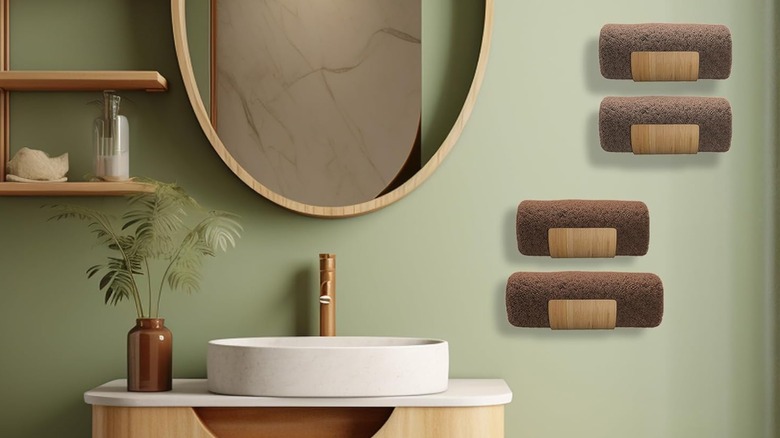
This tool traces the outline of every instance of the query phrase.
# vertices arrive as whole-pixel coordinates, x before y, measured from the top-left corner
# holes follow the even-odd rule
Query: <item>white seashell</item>
[[[7,173],[25,180],[49,181],[62,180],[66,175],[69,168],[68,157],[67,153],[57,157],[50,157],[43,151],[26,148],[21,148],[7,164]]]

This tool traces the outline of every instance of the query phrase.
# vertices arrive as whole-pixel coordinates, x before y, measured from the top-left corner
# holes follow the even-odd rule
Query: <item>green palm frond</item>
[[[122,230],[135,229],[135,251],[151,258],[169,258],[176,249],[174,238],[184,226],[184,218],[187,214],[185,208],[197,206],[197,202],[176,185],[154,182],[155,191],[151,193],[141,193],[130,197],[129,202],[132,209],[122,216],[123,223]]]
[[[166,281],[171,290],[177,290],[191,292],[198,290],[200,285],[200,270],[204,256],[214,257],[218,251],[225,251],[230,247],[234,247],[242,229],[240,225],[235,219],[235,215],[226,212],[216,211],[211,211],[208,216],[193,228],[185,237],[178,252],[169,265],[163,280]]]
[[[155,186],[155,192],[132,195],[128,200],[130,208],[121,218],[121,227],[118,231],[112,226],[116,219],[97,210],[71,205],[56,205],[52,207],[55,211],[50,220],[76,219],[87,222],[89,230],[96,236],[98,243],[114,251],[105,264],[95,265],[86,270],[87,278],[99,278],[99,290],[104,293],[105,304],[115,304],[130,298],[135,304],[138,317],[159,316],[160,301],[165,284],[172,290],[191,292],[199,289],[201,278],[200,272],[204,256],[214,257],[219,252],[234,247],[242,229],[235,215],[219,211],[206,212],[180,186],[149,180],[142,180]],[[149,260],[167,260],[168,265],[160,280],[156,308],[152,307],[152,292]],[[136,276],[143,276],[148,286],[148,314],[144,311]],[[195,213],[189,221],[200,220],[192,229],[187,226],[188,213]]]
[[[104,265],[98,265],[90,267],[87,271],[88,279],[98,274],[102,274],[99,283],[99,290],[105,293],[104,300],[106,304],[111,304],[115,305],[122,300],[128,299],[133,295],[134,285],[133,270],[123,259],[115,258],[109,258],[109,262]]]
[[[185,243],[182,247],[177,257],[171,261],[170,267],[167,277],[167,283],[170,289],[191,293],[199,290],[201,278],[200,271],[202,264],[202,253],[209,248],[198,248],[203,244],[196,239],[190,239],[190,241]]]
[[[243,230],[240,224],[236,221],[237,216],[230,213],[219,211],[210,211],[208,217],[201,222],[200,227],[200,237],[209,248],[214,252],[218,250],[226,252],[229,246],[231,248],[235,247],[236,241],[240,236],[240,232]],[[206,255],[212,256],[215,254],[211,253]]]
[[[97,238],[98,244],[105,245],[110,245],[114,241],[113,236],[117,236],[111,225],[112,221],[112,217],[101,212],[90,208],[72,205],[50,205],[48,207],[56,211],[49,219],[56,221],[67,219],[75,219],[88,222],[88,228]]]

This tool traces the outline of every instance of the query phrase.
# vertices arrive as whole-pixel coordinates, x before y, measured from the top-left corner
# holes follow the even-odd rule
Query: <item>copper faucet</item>
[[[335,321],[336,317],[335,310],[336,299],[335,292],[336,279],[335,272],[335,254],[319,254],[320,272],[320,290],[319,294],[320,310],[320,336],[335,336]]]

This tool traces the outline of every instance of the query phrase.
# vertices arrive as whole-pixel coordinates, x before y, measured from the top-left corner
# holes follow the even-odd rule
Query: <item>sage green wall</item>
[[[771,193],[771,128],[768,0],[597,0],[573,2],[497,0],[491,59],[481,94],[471,120],[453,152],[429,181],[400,203],[368,216],[343,220],[312,219],[288,213],[252,193],[223,166],[205,140],[191,112],[175,60],[167,3],[159,0],[12,0],[12,67],[18,69],[158,69],[171,81],[167,94],[124,93],[132,131],[132,173],[179,182],[206,205],[240,213],[246,231],[237,249],[205,265],[203,291],[194,296],[164,296],[163,311],[175,337],[175,376],[203,377],[206,340],[230,336],[314,334],[317,252],[338,253],[339,281],[339,332],[343,334],[441,337],[450,341],[452,377],[504,377],[515,392],[506,412],[507,437],[765,437],[771,424],[769,301]],[[102,256],[80,223],[47,223],[41,204],[70,201],[118,212],[122,199],[1,198],[0,305],[0,437],[88,437],[89,409],[81,400],[83,391],[124,374],[124,337],[133,320],[132,306],[105,308],[94,284],[85,280],[83,271]],[[655,272],[663,279],[666,292],[664,323],[658,329],[605,332],[557,332],[511,328],[505,320],[503,297],[506,278],[514,271],[561,269],[637,271]],[[604,22],[724,22],[734,33],[734,72],[728,81],[675,84],[641,84],[602,80],[597,69],[597,35]],[[734,111],[734,140],[730,153],[680,157],[639,157],[601,152],[598,144],[597,109],[603,95],[690,94],[729,97]],[[647,203],[652,215],[652,242],[647,257],[609,260],[555,260],[520,256],[515,247],[513,225],[516,205],[520,200],[563,198],[639,199]],[[89,127],[97,109],[86,105],[97,93],[28,93],[13,95],[12,145],[71,152],[73,176],[88,173]]]

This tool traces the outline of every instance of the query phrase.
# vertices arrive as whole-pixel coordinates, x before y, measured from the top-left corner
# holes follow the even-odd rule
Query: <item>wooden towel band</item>
[[[548,303],[548,312],[550,328],[554,330],[569,329],[614,329],[616,324],[617,307],[616,300],[550,300]]]
[[[616,253],[617,239],[617,232],[615,228],[550,228],[548,231],[548,241],[550,256],[554,258],[610,258],[615,257]]]
[[[632,150],[634,154],[697,154],[699,147],[699,125],[691,124],[640,124],[631,126],[631,140]]]
[[[631,67],[632,77],[634,81],[695,81],[699,79],[699,52],[689,52],[671,51],[669,52],[632,52],[631,57]]]

